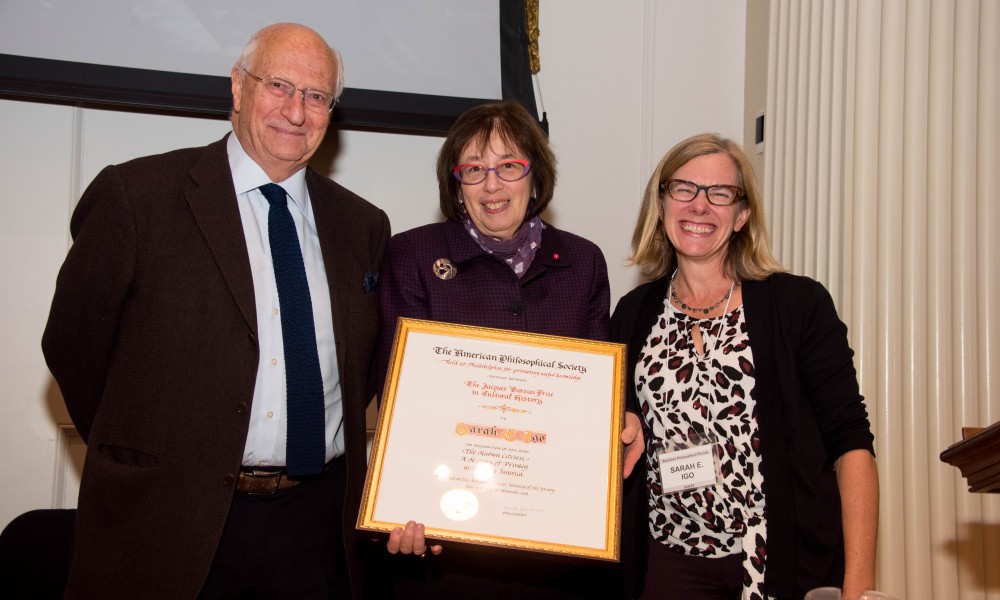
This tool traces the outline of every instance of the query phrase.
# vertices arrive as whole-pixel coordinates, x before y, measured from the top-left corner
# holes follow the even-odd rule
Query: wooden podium
[[[1000,493],[1000,421],[987,428],[962,428],[963,439],[949,447],[940,454],[940,459],[944,462],[959,468],[962,476],[966,478],[970,492],[981,492]]]

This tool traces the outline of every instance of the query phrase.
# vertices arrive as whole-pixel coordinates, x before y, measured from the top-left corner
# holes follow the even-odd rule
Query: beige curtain
[[[879,589],[906,600],[1000,599],[1000,494],[969,494],[957,469],[940,462],[938,453],[959,439],[961,426],[984,426],[1000,421],[1000,37],[1000,0],[771,0],[764,185],[775,248],[780,260],[794,272],[813,276],[828,285],[849,328],[857,367],[876,438],[881,487],[878,569]]]

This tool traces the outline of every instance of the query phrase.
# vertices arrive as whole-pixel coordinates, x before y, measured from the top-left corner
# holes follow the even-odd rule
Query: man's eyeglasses
[[[292,97],[298,90],[302,95],[305,108],[315,113],[329,113],[336,103],[336,99],[332,93],[312,88],[299,88],[286,80],[270,76],[262,77],[255,75],[246,69],[242,68],[245,73],[262,85],[261,89],[270,96],[282,100]]]
[[[489,171],[495,172],[498,178],[507,182],[515,182],[525,177],[530,171],[531,166],[528,160],[507,160],[491,168],[481,164],[462,164],[454,167],[453,174],[458,181],[465,185],[473,185],[481,183],[486,180]]]
[[[660,184],[659,189],[661,198],[666,192],[674,201],[685,202],[690,202],[694,200],[698,193],[704,190],[707,198],[710,203],[717,206],[729,206],[735,204],[743,198],[745,192],[738,186],[720,184],[704,186],[688,181],[679,179],[669,179]]]

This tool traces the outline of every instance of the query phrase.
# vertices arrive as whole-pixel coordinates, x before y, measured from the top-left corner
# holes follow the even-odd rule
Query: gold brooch
[[[448,280],[454,277],[457,273],[458,269],[446,258],[439,258],[434,262],[433,267],[434,274],[442,280]]]

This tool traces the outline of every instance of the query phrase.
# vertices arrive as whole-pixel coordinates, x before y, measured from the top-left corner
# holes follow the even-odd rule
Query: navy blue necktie
[[[285,364],[287,417],[286,468],[289,475],[298,476],[318,474],[323,471],[325,460],[325,406],[322,377],[318,354],[310,293],[300,246],[293,219],[287,205],[287,195],[283,187],[270,183],[259,188],[270,205],[268,216],[268,233],[278,293]]]

